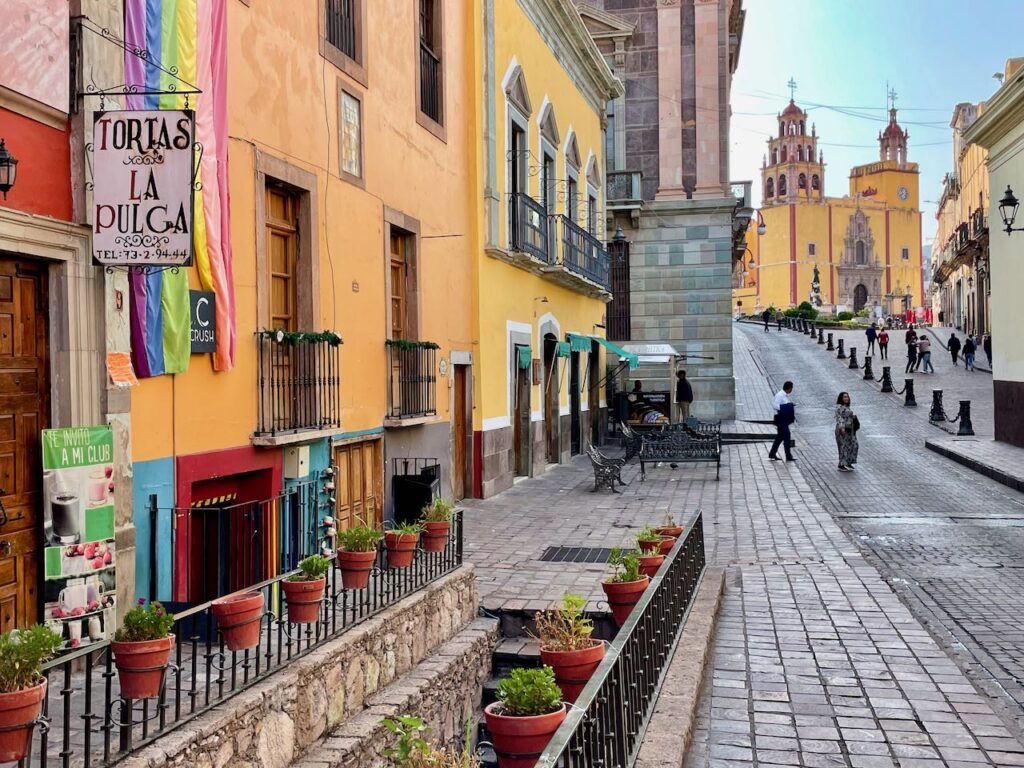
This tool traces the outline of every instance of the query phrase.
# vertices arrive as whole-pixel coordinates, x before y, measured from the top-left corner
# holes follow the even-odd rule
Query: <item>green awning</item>
[[[571,351],[578,352],[589,352],[591,348],[591,342],[590,337],[572,333],[568,333],[567,336]]]
[[[523,369],[527,369],[531,367],[532,361],[532,349],[528,346],[517,346],[517,360],[518,368]]]
[[[630,353],[611,342],[601,337],[591,336],[591,338],[603,346],[610,352],[618,355],[620,359],[625,360],[628,364],[629,370],[634,370],[638,368],[639,364],[639,359],[636,354]]]
[[[569,342],[558,342],[556,348],[556,356],[566,358],[570,357],[571,347]]]

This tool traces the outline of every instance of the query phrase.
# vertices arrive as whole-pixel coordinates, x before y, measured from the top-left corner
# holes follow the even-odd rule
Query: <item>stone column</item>
[[[721,139],[720,58],[719,0],[695,0],[695,92],[697,112],[696,130],[697,152],[697,181],[694,198],[723,197],[724,187],[721,175]]]
[[[664,200],[686,199],[686,191],[682,182],[682,52],[681,29],[682,20],[680,0],[658,0],[657,30],[658,40],[658,107],[659,129],[659,188],[655,199]]]

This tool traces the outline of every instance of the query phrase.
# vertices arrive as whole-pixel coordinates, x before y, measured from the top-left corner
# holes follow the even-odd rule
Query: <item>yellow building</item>
[[[477,80],[483,106],[467,114],[482,116],[470,154],[484,146],[477,178],[480,220],[476,242],[474,321],[475,407],[473,420],[476,492],[484,498],[511,486],[515,477],[538,475],[548,464],[563,461],[599,435],[604,373],[600,355],[605,305],[611,297],[604,227],[604,118],[607,102],[621,94],[621,84],[611,74],[570,0],[523,0],[516,2],[480,0],[479,57],[483,64]]]
[[[921,307],[923,294],[918,165],[907,160],[907,133],[897,123],[895,108],[891,109],[889,123],[879,135],[880,154],[879,161],[851,168],[848,195],[838,199],[824,195],[826,168],[814,125],[808,125],[807,114],[792,101],[778,117],[778,134],[769,140],[768,153],[762,166],[762,216],[766,231],[761,236],[752,229],[748,236],[750,250],[742,265],[746,273],[735,280],[734,301],[740,312],[759,312],[768,307],[784,308],[819,299],[824,311],[856,311],[867,308],[890,314]],[[820,279],[820,295],[811,289],[816,268]]]

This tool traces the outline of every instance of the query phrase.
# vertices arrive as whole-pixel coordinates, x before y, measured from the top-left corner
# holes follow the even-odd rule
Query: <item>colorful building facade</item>
[[[778,117],[778,134],[770,139],[761,174],[764,234],[748,233],[749,252],[736,270],[745,272],[734,291],[733,304],[742,311],[759,313],[768,307],[787,308],[806,301],[817,302],[811,285],[817,272],[819,278],[821,307],[827,311],[858,311],[867,309],[887,315],[913,312],[922,307],[924,294],[917,163],[908,162],[908,133],[898,125],[895,108],[891,109],[888,126],[879,134],[880,160],[850,169],[849,193],[841,198],[825,196],[825,159],[817,144],[819,138],[806,113],[792,101]]]

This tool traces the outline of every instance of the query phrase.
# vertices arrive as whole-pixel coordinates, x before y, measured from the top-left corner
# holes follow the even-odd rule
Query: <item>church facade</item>
[[[808,123],[808,114],[791,100],[778,118],[778,133],[770,138],[761,171],[762,206],[760,211],[765,233],[758,235],[753,221],[747,239],[749,249],[734,273],[734,307],[737,313],[759,313],[769,307],[784,309],[808,300],[827,312],[881,308],[883,315],[900,314],[921,308],[924,295],[918,165],[907,160],[908,133],[897,122],[895,107],[890,110],[888,126],[879,134],[879,160],[850,169],[848,195],[830,198],[824,194],[826,166],[815,126]],[[811,285],[818,274],[820,286]]]

